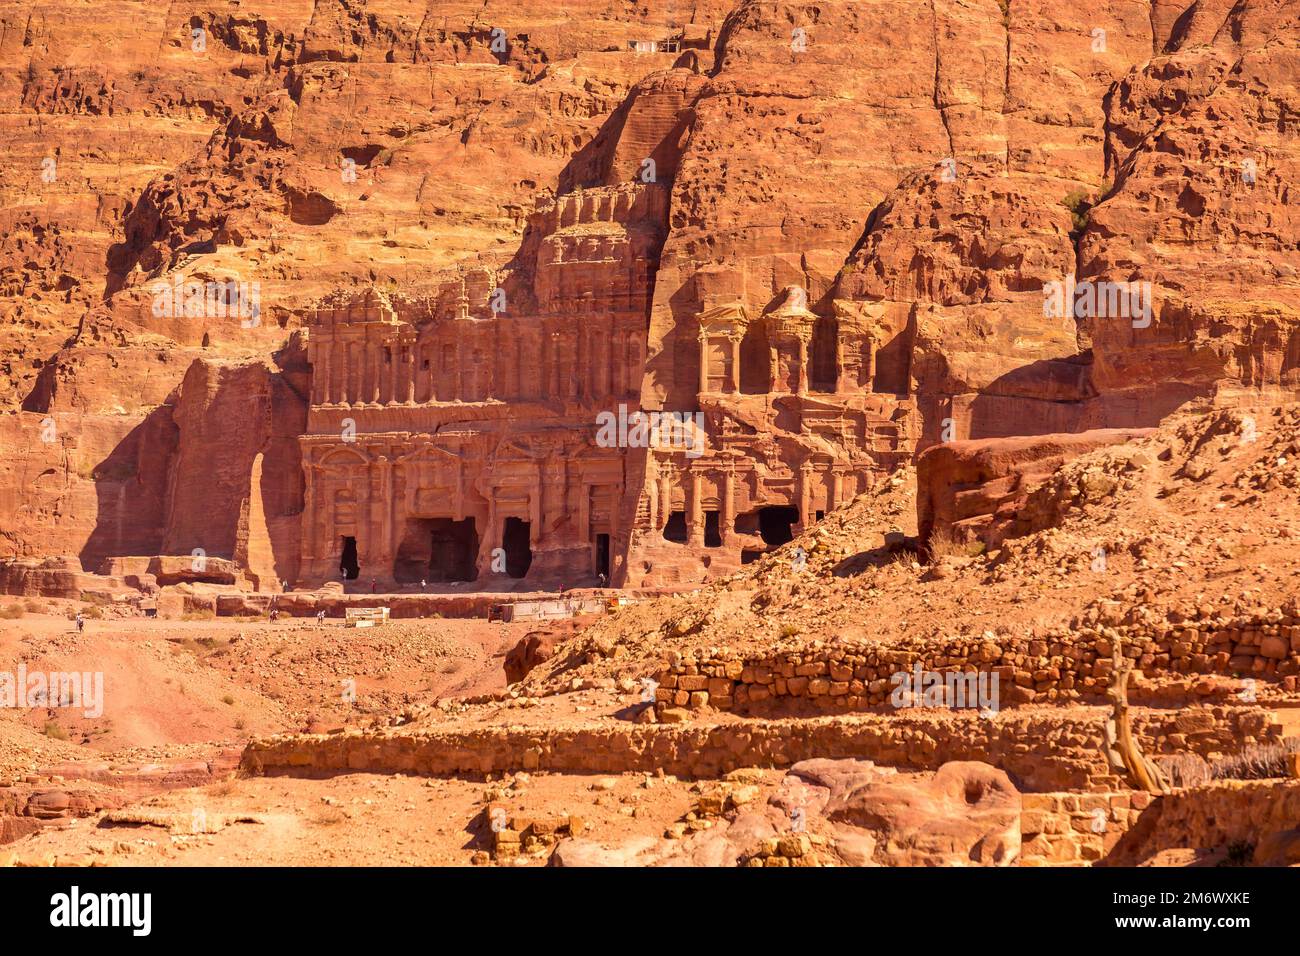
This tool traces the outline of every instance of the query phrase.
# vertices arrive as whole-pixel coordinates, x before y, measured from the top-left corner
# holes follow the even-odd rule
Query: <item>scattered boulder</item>
[[[512,684],[520,681],[535,667],[554,656],[556,643],[555,636],[547,631],[536,631],[528,634],[515,645],[507,654],[504,664],[507,681]]]

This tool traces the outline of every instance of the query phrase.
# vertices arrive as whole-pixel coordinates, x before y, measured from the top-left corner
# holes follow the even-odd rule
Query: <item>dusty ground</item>
[[[394,621],[382,628],[346,629],[339,620],[318,624],[313,620],[243,621],[89,620],[82,635],[61,615],[45,613],[0,622],[0,669],[14,673],[20,661],[31,671],[102,671],[104,695],[103,715],[92,719],[71,708],[0,711],[0,775],[35,769],[50,762],[88,756],[133,761],[189,757],[207,748],[240,744],[254,734],[335,726],[421,704],[428,705],[445,696],[481,694],[504,688],[503,654],[529,630],[526,625],[452,619]]]
[[[661,831],[688,811],[696,784],[631,774],[614,777],[523,774],[492,782],[349,773],[326,780],[279,778],[232,779],[203,788],[166,793],[134,804],[131,810],[158,815],[156,824],[120,824],[105,820],[72,820],[0,851],[20,851],[24,861],[39,862],[44,855],[119,865],[245,866],[250,865],[470,865],[475,852],[490,848],[490,827],[484,813],[488,795],[498,796],[510,813],[553,818],[580,816],[589,835],[616,842],[647,830]],[[521,864],[541,865],[545,857],[524,856]],[[255,822],[234,822],[233,817],[246,817]],[[218,831],[194,833],[195,826]]]

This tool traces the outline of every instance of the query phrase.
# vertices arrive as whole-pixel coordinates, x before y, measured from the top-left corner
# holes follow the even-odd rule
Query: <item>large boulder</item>
[[[503,664],[508,682],[513,684],[523,679],[533,668],[554,656],[556,642],[555,635],[546,631],[536,631],[528,634],[509,651]]]
[[[1029,507],[1030,493],[1069,461],[1106,446],[1117,445],[1148,435],[1150,430],[1098,429],[1078,433],[946,442],[927,449],[917,460],[918,533],[929,544],[936,535],[955,541],[979,541],[989,548],[997,547],[1003,540],[1048,527],[1058,516],[1053,502],[1037,502],[1039,509]]]
[[[895,773],[868,766],[844,767],[845,761],[809,761],[792,766],[791,775],[827,793],[823,813],[838,849],[870,853],[870,859],[845,861],[898,866],[922,866],[1013,865],[1020,854],[1020,794],[1005,772],[982,762],[962,761],[945,763],[934,773]]]

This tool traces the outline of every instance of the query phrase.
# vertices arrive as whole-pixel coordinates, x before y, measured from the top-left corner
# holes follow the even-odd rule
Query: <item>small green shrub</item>
[[[1089,201],[1089,194],[1087,190],[1081,188],[1072,191],[1063,198],[1062,204],[1070,211],[1075,232],[1080,232],[1088,226],[1090,212],[1092,205]]]

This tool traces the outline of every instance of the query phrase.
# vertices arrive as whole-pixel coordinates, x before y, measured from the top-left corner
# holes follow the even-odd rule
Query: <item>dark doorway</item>
[[[610,571],[610,536],[606,533],[598,533],[595,537],[595,570],[598,575],[604,575],[607,583]]]
[[[909,321],[909,326],[880,347],[875,354],[875,373],[872,391],[879,393],[906,394],[910,393],[911,363],[915,333],[915,324]]]
[[[720,516],[718,511],[705,511],[704,547],[719,547],[723,544],[720,530]]]
[[[340,569],[345,580],[355,580],[359,574],[358,553],[355,536],[343,536],[342,541],[342,552],[340,560]]]
[[[764,542],[772,546],[780,546],[793,540],[792,526],[799,518],[798,509],[788,506],[770,506],[759,509],[759,534]]]
[[[424,518],[408,520],[405,533],[399,545],[395,561],[394,576],[398,583],[474,581],[477,576],[475,564],[478,548],[478,537],[473,517],[458,521],[448,518]]]
[[[831,393],[835,391],[838,374],[837,352],[838,332],[838,321],[832,317],[819,317],[815,323],[811,343],[810,370],[810,387],[812,391]]]
[[[740,392],[748,394],[765,394],[769,392],[771,369],[768,337],[761,323],[755,323],[750,325],[741,343],[739,382]]]
[[[742,549],[741,554],[741,561],[742,565],[753,563],[759,560],[765,552],[753,549]]]
[[[478,548],[478,538],[473,517],[458,521],[447,519],[435,519],[430,533],[431,553],[429,565],[429,580],[472,581],[476,578],[475,559]]]
[[[684,511],[672,511],[663,531],[663,539],[677,543],[688,543],[688,531]]]
[[[532,561],[530,533],[530,523],[514,517],[507,517],[504,522],[502,540],[506,558],[506,574],[513,578],[523,578],[527,573]]]

